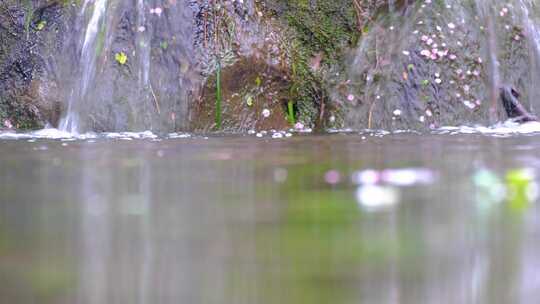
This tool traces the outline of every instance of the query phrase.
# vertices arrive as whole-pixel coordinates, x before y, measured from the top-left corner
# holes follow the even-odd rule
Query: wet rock
[[[537,32],[533,15],[537,16],[538,11],[530,8],[530,16],[526,16],[526,8],[503,1],[466,3],[462,1],[449,0],[445,1],[422,1],[383,13],[372,22],[347,61],[347,71],[337,76],[336,84],[331,91],[331,103],[344,117],[342,126],[347,128],[404,129],[428,129],[448,125],[477,124],[489,124],[493,122],[489,114],[493,98],[498,98],[498,83],[503,82],[513,83],[523,95],[522,101],[525,106],[537,104],[540,92],[535,86],[529,86],[530,80],[539,77],[537,65],[538,47],[535,36]],[[503,119],[503,113],[499,110],[498,119]],[[346,98],[351,95],[356,97],[352,100]]]
[[[233,64],[223,68],[221,72],[222,114],[222,131],[247,131],[252,129],[259,130],[277,129],[278,130],[292,127],[287,120],[286,112],[289,93],[288,89],[290,84],[287,80],[286,72],[253,57],[241,58]],[[215,129],[216,76],[211,76],[207,80],[202,91],[201,97],[194,103],[190,112],[190,119],[191,129],[199,131],[210,131]]]
[[[504,108],[508,118],[520,123],[533,121],[537,121],[539,119],[527,111],[524,106],[520,103],[518,99],[520,96],[518,92],[513,88],[509,86],[503,86],[500,90],[500,97]]]
[[[53,82],[45,83],[39,80],[54,76],[50,74],[50,68],[49,54],[58,50],[57,45],[63,32],[62,15],[63,1],[34,1],[24,2],[7,0],[0,3],[0,60],[0,120],[8,119],[17,128],[39,128],[57,119],[60,110],[54,98],[41,98],[40,91],[49,90],[57,84]]]

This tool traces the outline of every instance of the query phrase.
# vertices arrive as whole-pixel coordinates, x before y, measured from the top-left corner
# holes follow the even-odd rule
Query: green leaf
[[[362,30],[362,34],[368,34],[370,29],[369,28],[367,25],[363,27]]]
[[[260,87],[262,83],[261,79],[258,75],[255,80],[255,82],[256,86]]]
[[[126,64],[128,59],[127,55],[123,52],[120,52],[115,54],[115,60],[121,65],[122,65]]]
[[[216,108],[215,112],[216,114],[215,121],[217,130],[221,129],[222,122],[221,115],[222,108],[221,107],[222,100],[221,85],[221,63],[219,59],[220,58],[218,58],[216,70]]]
[[[288,109],[288,113],[287,118],[290,124],[293,125],[295,124],[295,119],[293,103],[292,101],[288,101],[287,108]]]
[[[40,20],[42,21],[39,21],[36,27],[38,31],[40,31],[44,29],[47,23],[45,20]]]
[[[246,103],[250,108],[253,104],[253,98],[250,94],[249,97],[248,95],[246,99]]]

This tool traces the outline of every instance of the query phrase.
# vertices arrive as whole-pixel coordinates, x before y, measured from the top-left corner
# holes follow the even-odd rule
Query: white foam
[[[58,139],[62,141],[67,141],[93,139],[99,138],[114,139],[146,139],[159,140],[159,136],[150,131],[136,132],[124,132],[86,133],[80,134],[64,131],[54,128],[46,128],[36,131],[19,133],[12,130],[4,131],[0,131],[0,139],[13,139],[11,140],[24,139],[30,140],[37,139]],[[491,126],[446,126],[430,131],[434,134],[447,135],[472,134],[478,134],[499,137],[506,137],[516,135],[540,134],[540,122],[530,122],[519,124],[511,121],[507,121]],[[374,137],[382,137],[395,134],[423,134],[413,130],[396,130],[391,132],[383,130],[362,130],[354,131],[350,129],[333,129],[327,131],[330,133],[340,133],[349,134],[353,132],[358,132],[362,135]],[[188,138],[194,136],[189,133],[169,133],[165,138],[171,139]],[[279,136],[290,137],[292,134],[282,131],[275,131],[274,134],[280,134]],[[269,133],[266,131],[261,131],[256,137],[262,137]]]
[[[138,132],[109,132],[103,133],[104,137],[112,139],[127,139],[125,138],[134,139],[153,139],[157,138],[157,135],[156,135],[150,131],[146,130],[148,131]]]
[[[36,131],[30,133],[33,137],[38,138],[58,139],[67,138],[73,138],[74,136],[72,133],[53,128],[48,128]]]
[[[0,139],[59,139],[74,138],[74,135],[68,132],[63,131],[53,128],[46,128],[40,130],[31,132],[23,133],[17,133],[13,131],[0,132]]]
[[[174,132],[176,133],[169,133],[168,136],[170,139],[187,138],[190,138],[191,136],[191,134],[187,133],[178,133]]]
[[[510,121],[505,121],[505,122],[496,124],[492,126],[461,126],[457,127],[447,126],[434,130],[434,133],[439,134],[480,134],[498,136],[507,136],[523,134],[533,134],[540,133],[540,122],[529,122],[520,124]]]
[[[136,132],[118,132],[94,133],[91,132],[80,134],[64,131],[54,128],[47,128],[31,132],[19,133],[12,131],[0,132],[0,139],[15,139],[13,140],[22,139],[57,139],[63,141],[83,140],[90,139],[95,139],[100,137],[110,139],[155,139],[159,137],[150,131]]]

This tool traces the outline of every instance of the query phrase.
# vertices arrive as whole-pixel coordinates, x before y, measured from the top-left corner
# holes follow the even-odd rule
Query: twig
[[[325,104],[324,100],[321,100],[320,110],[318,111],[320,111],[319,116],[319,122],[321,125],[321,127],[324,119],[325,109]]]
[[[208,20],[208,12],[207,10],[203,12],[203,21],[204,35],[203,44],[204,48],[207,48],[207,34]]]
[[[151,83],[150,84],[150,90],[154,100],[154,103],[156,107],[158,114],[160,114],[160,109],[158,101],[155,94]]]
[[[366,20],[373,23],[374,20],[369,15],[369,13],[366,13],[360,2],[360,0],[353,0],[354,5],[357,18],[357,30],[362,33],[362,25],[366,24],[364,23],[366,22],[362,22]]]
[[[373,101],[370,107],[370,109],[368,115],[368,129],[371,129],[372,127],[372,116],[374,108],[376,101]]]
[[[354,3],[355,8],[357,23],[357,29],[360,33],[362,30],[362,22],[363,12],[364,14],[363,9],[360,3],[359,4],[359,0],[353,0],[353,5]]]

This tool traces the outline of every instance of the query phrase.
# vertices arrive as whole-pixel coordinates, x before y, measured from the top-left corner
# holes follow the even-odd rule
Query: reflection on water
[[[0,296],[7,303],[388,303],[533,303],[540,297],[540,226],[536,184],[540,164],[538,135],[500,138],[477,135],[429,135],[397,134],[381,136],[335,134],[322,136],[300,136],[279,140],[252,137],[204,138],[190,137],[156,141],[148,138],[129,141],[96,138],[72,141],[50,140],[3,140],[0,152]]]

